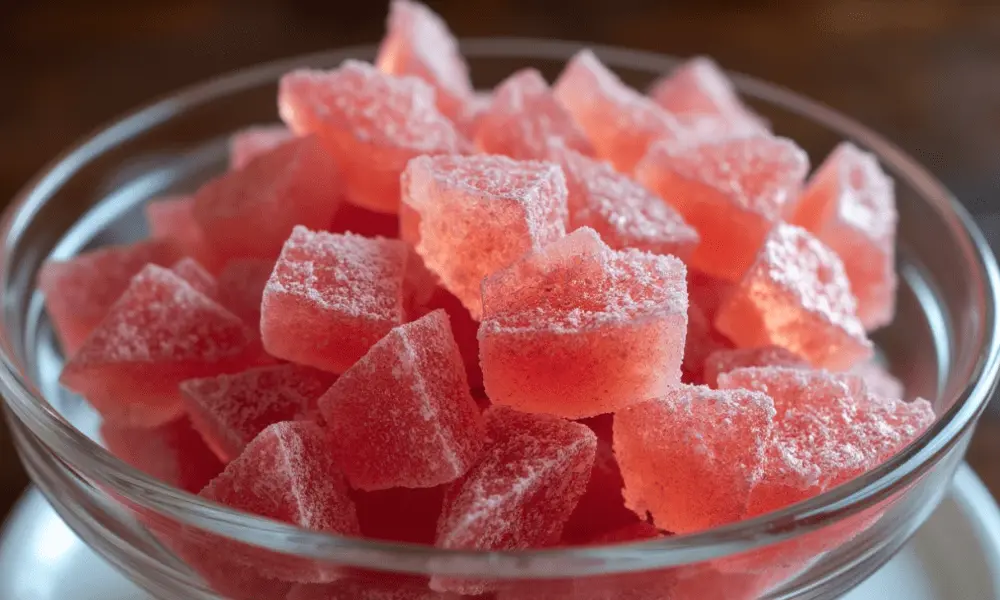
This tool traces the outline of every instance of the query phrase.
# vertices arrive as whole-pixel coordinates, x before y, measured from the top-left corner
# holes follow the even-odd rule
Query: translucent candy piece
[[[194,216],[194,198],[190,196],[156,198],[146,204],[144,208],[152,239],[166,242],[174,246],[180,256],[192,257],[214,274],[218,272],[224,261],[209,244]]]
[[[209,500],[240,510],[314,530],[357,536],[360,530],[354,505],[342,473],[333,462],[329,450],[329,437],[315,422],[279,422],[263,430],[226,469],[199,494]],[[313,582],[330,581],[335,575],[330,567],[299,561],[294,569],[283,568],[282,564],[260,565],[262,574],[292,581]]]
[[[873,468],[903,448],[933,422],[934,414],[930,404],[923,400],[908,402],[879,398],[869,393],[858,376],[782,367],[755,367],[736,370],[720,376],[718,385],[725,389],[751,389],[766,393],[773,398],[777,409],[775,428],[768,450],[764,474],[754,487],[747,510],[747,516],[759,515],[814,496]]]
[[[441,112],[451,118],[460,112],[465,101],[474,94],[466,63],[459,51],[455,37],[441,18],[424,4],[408,0],[391,0],[387,25],[387,33],[381,44],[375,64],[380,70],[393,75],[410,75],[418,77],[430,84],[436,91],[437,105]]]
[[[411,161],[403,175],[404,203],[409,210],[401,212],[401,228],[405,240],[414,245],[428,268],[439,277],[443,285],[463,302],[475,319],[481,315],[481,286],[483,278],[564,235],[566,215],[566,184],[561,170],[556,164],[533,161],[515,161],[501,155],[419,157]]]
[[[374,211],[392,214],[398,212],[400,200],[400,175],[409,160],[420,155],[451,154],[459,151],[460,137],[449,120],[435,108],[435,90],[417,77],[396,77],[384,74],[368,64],[348,59],[340,68],[328,72],[308,70],[293,71],[282,78],[279,91],[279,109],[282,119],[298,134],[314,133],[319,137],[342,170],[348,201]]]
[[[345,202],[338,209],[333,222],[329,229],[332,233],[345,233],[349,232],[367,237],[378,237],[395,238],[399,237],[399,219],[397,215],[377,212],[349,203]]]
[[[719,391],[699,386],[679,386],[659,398],[633,405],[614,414],[614,448],[624,479],[626,504],[639,515],[651,514],[656,527],[677,533],[690,533],[737,521],[744,516],[750,495],[761,475],[775,415],[774,404],[766,394],[744,390]]]
[[[492,101],[480,119],[475,139],[476,146],[482,152],[490,154],[500,154],[523,160],[544,160],[548,154],[548,145],[551,140],[559,140],[568,148],[591,156],[595,152],[590,142],[573,119],[557,101],[543,76],[536,69],[524,69],[515,73],[502,82],[494,91]]]
[[[294,227],[300,225],[316,229],[324,229],[330,225],[341,197],[341,184],[335,163],[316,138],[312,136],[291,140],[252,159],[244,168],[221,175],[199,189],[194,198],[194,216],[215,252],[226,258],[275,258]]]
[[[153,265],[148,265],[131,280],[126,290],[64,368],[60,378],[62,384],[85,397],[107,420],[122,426],[156,426],[177,418],[183,410],[178,384],[186,379],[242,370],[254,365],[261,357],[255,334],[239,319],[189,285],[169,270]]]
[[[431,296],[426,303],[420,310],[420,314],[425,314],[434,310],[442,309],[448,314],[451,325],[452,332],[466,368],[466,373],[469,385],[474,391],[483,387],[483,377],[479,359],[479,345],[478,336],[479,322],[473,319],[470,313],[458,298],[442,287],[436,286]]]
[[[274,268],[274,261],[259,259],[237,259],[228,262],[219,274],[218,279],[219,302],[254,328],[259,331],[261,304],[264,289]]]
[[[294,134],[284,125],[268,125],[251,127],[237,132],[230,137],[229,148],[230,169],[237,170],[243,168],[253,159],[260,155],[268,152],[294,138]]]
[[[586,133],[600,157],[608,160],[621,172],[630,173],[654,141],[661,139],[677,139],[685,132],[675,118],[648,98],[627,86],[613,73],[604,66],[590,50],[581,50],[568,64],[554,85],[554,95]]]
[[[486,279],[483,285],[484,315],[479,334],[485,389],[493,402],[530,412],[543,412],[577,419],[617,410],[628,404],[660,395],[678,382],[687,324],[687,302],[684,265],[676,258],[645,253],[635,250],[614,251],[604,244],[593,230],[584,227]]]
[[[731,341],[719,332],[705,314],[700,305],[695,303],[696,298],[692,293],[689,297],[687,332],[685,342],[681,381],[685,383],[695,385],[706,385],[705,362],[709,356],[718,351],[731,349],[733,345]]]
[[[148,264],[170,265],[180,258],[179,252],[170,244],[162,240],[152,240],[129,245],[107,247],[84,253],[64,261],[46,261],[38,275],[38,284],[45,297],[46,309],[58,335],[65,355],[70,356],[76,352],[90,333],[106,315],[109,309],[127,288],[132,277]]]
[[[672,114],[699,139],[706,139],[765,133],[767,129],[764,123],[745,106],[737,96],[731,81],[712,59],[705,57],[697,57],[687,61],[666,77],[655,83],[650,90],[650,95],[653,100]]]
[[[906,399],[904,384],[887,369],[873,359],[858,363],[849,372],[862,378],[868,390],[876,396],[891,399]]]
[[[888,324],[894,316],[897,279],[895,268],[895,248],[897,217],[893,181],[879,166],[876,157],[844,141],[827,158],[812,176],[800,199],[792,221],[814,233],[818,239],[835,251],[842,259],[851,288],[858,300],[858,317],[868,330],[872,330]]]
[[[453,338],[446,313],[439,309],[411,323],[394,328],[355,364],[347,370],[318,402],[331,434],[330,452],[342,467],[353,488],[370,491],[396,487],[433,487],[460,478],[479,458],[485,442],[481,416],[469,390],[461,357]]]
[[[856,315],[856,302],[838,256],[802,228],[779,223],[768,237],[755,262],[739,285],[729,296],[716,315],[715,325],[739,347],[780,346],[810,361],[814,366],[843,370],[872,356],[872,345]]]
[[[187,410],[195,426],[219,457],[226,462],[233,460],[242,452],[246,445],[264,429],[277,422],[315,419],[319,414],[316,401],[336,380],[335,375],[307,367],[290,364],[256,368],[238,373],[220,375],[215,377],[186,380],[180,384]]]
[[[719,375],[741,368],[775,366],[799,368],[809,368],[809,363],[797,355],[783,348],[775,346],[765,346],[756,348],[728,349],[718,350],[709,355],[704,364],[705,383],[711,387],[717,387]]]
[[[265,348],[275,357],[337,373],[342,372],[353,364],[376,342],[390,330],[404,321],[404,280],[408,248],[400,241],[311,231],[303,227],[296,227],[284,248],[264,291],[261,312],[261,333]]]
[[[685,260],[692,254],[699,241],[698,233],[667,203],[631,178],[616,171],[608,164],[585,156],[567,147],[563,142],[549,142],[549,159],[562,167],[567,181],[568,231],[588,226],[598,232],[605,243],[615,249],[634,248],[658,254],[670,254]]]
[[[713,321],[720,306],[735,287],[734,283],[714,277],[693,268],[688,268],[688,282],[689,304],[698,306],[709,321]]]
[[[551,546],[559,541],[564,525],[584,492],[594,460],[596,437],[588,427],[547,415],[530,415],[499,407],[486,412],[487,432],[492,443],[482,460],[447,491],[435,546],[451,549],[510,550]],[[489,582],[434,576],[431,581],[432,589],[473,595],[489,590]]]
[[[187,417],[182,416],[174,420],[154,428],[137,428],[119,427],[107,422],[102,425],[100,435],[109,451],[125,462],[139,470],[167,484],[197,494],[206,484],[223,470],[223,465],[194,428]]]
[[[483,119],[492,102],[492,94],[488,93],[479,93],[477,92],[463,103],[458,113],[451,116],[456,129],[471,145],[471,141],[475,139]]]
[[[772,227],[791,212],[808,169],[808,158],[805,152],[788,139],[759,135],[711,141],[697,144],[665,140],[654,144],[635,170],[636,178],[675,207],[689,224],[699,232],[701,242],[691,259],[692,266],[710,275],[731,281],[738,281],[749,267]]]
[[[171,265],[170,270],[183,279],[193,288],[197,291],[214,300],[218,300],[218,289],[216,279],[202,266],[194,258],[186,257]]]

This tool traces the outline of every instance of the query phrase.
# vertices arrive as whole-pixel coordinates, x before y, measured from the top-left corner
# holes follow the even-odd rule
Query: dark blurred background
[[[942,179],[1000,241],[1000,2],[937,0],[815,0],[753,3],[734,0],[454,0],[429,2],[461,36],[543,36],[626,46],[681,55],[710,54],[726,67],[771,80],[821,100],[880,131],[921,160]],[[386,9],[383,1],[293,0],[176,0],[110,1],[0,0],[0,198],[4,201],[68,144],[119,114],[184,85],[262,61],[351,44],[376,42],[381,36]],[[1000,419],[985,419],[969,458],[995,494],[1000,496]],[[0,516],[25,482],[12,451],[0,429]]]

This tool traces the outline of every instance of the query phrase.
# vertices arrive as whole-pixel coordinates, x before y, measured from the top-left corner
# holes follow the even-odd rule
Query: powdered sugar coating
[[[212,299],[217,299],[218,293],[217,283],[214,277],[209,273],[195,259],[186,257],[171,265],[170,270],[183,279],[194,289]]]
[[[775,346],[766,346],[762,347],[734,349],[721,349],[714,352],[707,357],[704,368],[705,378],[705,383],[711,387],[717,387],[719,375],[741,368],[764,366],[776,366],[802,368],[810,368],[809,363],[797,355],[783,348]]]
[[[275,258],[295,225],[302,225],[316,229],[329,227],[340,201],[342,189],[336,165],[314,136],[294,139],[255,157],[242,169],[225,173],[200,188],[194,198],[194,216],[215,252],[224,258]]]
[[[657,399],[632,405],[616,413],[614,425],[614,448],[624,479],[626,504],[639,515],[649,512],[658,528],[678,533],[690,533],[736,521],[743,517],[752,490],[763,473],[765,455],[775,416],[774,404],[766,394],[744,390],[719,391],[699,386],[678,386]]]
[[[827,158],[812,177],[802,196],[792,221],[812,232],[842,258],[852,288],[858,299],[858,316],[869,330],[888,324],[894,316],[897,279],[895,268],[895,245],[897,218],[893,180],[879,168],[877,157],[843,141]]]
[[[221,375],[214,377],[186,380],[180,384],[188,413],[197,429],[221,459],[228,462],[236,458],[250,441],[268,426],[283,421],[312,420],[319,416],[316,400],[337,380],[335,375],[300,365],[285,364],[246,370],[238,373]]]
[[[338,69],[331,71],[298,70],[286,75],[281,80],[279,92],[279,113],[292,130],[300,134],[313,133],[319,137],[343,171],[348,201],[378,212],[397,213],[399,203],[399,176],[409,160],[422,154],[450,154],[459,151],[460,138],[450,121],[435,108],[435,90],[417,77],[396,77],[384,74],[368,64],[349,60]]]
[[[696,57],[684,63],[669,75],[654,84],[649,93],[653,100],[672,114],[699,139],[706,139],[766,133],[766,125],[740,101],[730,80],[712,59],[705,57]]]
[[[129,245],[111,246],[84,253],[64,261],[46,261],[38,276],[38,286],[45,295],[46,309],[59,337],[66,356],[73,355],[126,289],[130,281],[146,264],[169,265],[179,259],[180,255],[173,245],[162,240],[151,240]]]
[[[259,259],[237,259],[227,263],[218,276],[218,284],[219,302],[229,310],[241,318],[255,329],[259,330],[261,303],[264,289],[274,267],[274,261]]]
[[[685,132],[675,118],[646,97],[627,86],[589,50],[582,50],[571,59],[553,87],[555,96],[586,133],[600,157],[608,160],[621,172],[630,173],[646,152],[652,142],[659,139],[678,139]]]
[[[404,321],[404,281],[408,247],[400,241],[311,231],[303,227],[296,227],[286,243],[264,290],[261,317],[261,333],[265,348],[274,356],[336,373],[345,371],[387,332]]]
[[[576,151],[593,156],[594,150],[590,142],[573,119],[557,101],[542,75],[536,69],[523,69],[506,78],[494,91],[492,101],[480,120],[475,139],[476,146],[481,152],[506,155],[513,158],[542,160],[548,156],[548,143],[554,139],[559,140],[566,146]]]
[[[486,412],[487,431],[492,442],[482,460],[447,491],[435,545],[447,549],[507,550],[551,546],[559,541],[564,524],[584,491],[594,460],[596,437],[587,427],[546,415],[530,415],[499,407]],[[472,594],[483,593],[490,585],[485,582],[432,577],[431,587],[436,590]]]
[[[593,230],[583,228],[487,278],[483,285],[484,314],[479,333],[481,360],[486,390],[492,401],[530,412],[545,412],[569,418],[580,418],[613,411],[629,403],[656,396],[678,382],[685,335],[687,302],[684,263],[673,257],[648,254],[635,250],[613,251],[604,244]]]
[[[792,210],[808,168],[808,158],[805,152],[790,140],[766,135],[756,135],[695,143],[664,140],[651,146],[647,155],[635,168],[636,178],[675,207],[689,224],[697,230],[702,240],[691,259],[692,266],[714,276],[732,281],[739,280],[750,265],[771,228]]]
[[[245,369],[261,358],[254,334],[242,321],[193,288],[169,270],[153,265],[148,265],[131,280],[127,289],[64,368],[60,378],[62,384],[85,397],[106,419],[124,426],[155,426],[174,419],[183,411],[177,385],[185,379]]]
[[[568,230],[572,231],[582,227],[590,227],[599,233],[604,242],[615,249],[634,248],[659,254],[670,254],[685,259],[691,255],[699,241],[698,233],[667,203],[631,178],[616,171],[607,163],[592,159],[573,150],[560,141],[549,141],[549,159],[562,167],[567,181]]]
[[[294,138],[294,134],[284,125],[266,125],[247,128],[237,132],[230,137],[229,144],[229,169],[236,170],[243,168],[254,158],[269,151]]]
[[[474,94],[466,62],[458,50],[457,41],[444,21],[424,4],[408,0],[391,0],[386,35],[381,43],[375,63],[380,70],[393,75],[412,75],[420,78],[434,87],[437,93],[437,104],[442,113],[450,117],[458,113],[463,102]]]
[[[342,473],[333,462],[328,450],[329,439],[324,431],[314,423],[302,421],[277,423],[264,430],[248,444],[241,455],[227,465],[225,470],[202,490],[201,496],[229,507],[314,530],[357,536],[360,532],[354,505]],[[272,565],[261,561],[260,572],[291,581],[324,582],[336,576],[330,568],[302,561],[287,565],[278,562]]]
[[[802,228],[779,223],[768,237],[755,262],[742,281],[719,310],[714,324],[740,347],[774,345],[782,347],[808,360],[815,366],[843,370],[872,356],[872,345],[856,315],[856,303],[841,262],[838,256]]]
[[[566,183],[561,169],[556,164],[533,161],[516,161],[503,156],[476,155],[472,156],[422,156],[411,161],[404,173],[404,203],[409,210],[401,213],[401,226],[405,239],[414,242],[427,267],[437,275],[445,287],[459,298],[476,319],[481,315],[481,283],[484,277],[509,265],[530,251],[534,251],[564,235],[566,214]]]
[[[463,475],[479,457],[486,440],[480,414],[470,393],[461,357],[452,336],[446,313],[439,309],[411,323],[395,328],[377,343],[320,398],[319,405],[331,435],[330,451],[342,467],[353,489],[376,490],[394,487],[431,487],[452,481]]]

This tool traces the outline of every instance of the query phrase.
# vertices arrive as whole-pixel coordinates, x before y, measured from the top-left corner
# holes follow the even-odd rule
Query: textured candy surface
[[[551,546],[559,541],[564,525],[585,489],[594,460],[596,437],[588,427],[547,415],[531,415],[499,406],[486,412],[487,431],[491,442],[482,460],[448,490],[437,532],[436,545],[443,548],[460,549],[505,550]],[[435,577],[430,581],[432,589],[471,594],[482,593],[488,586],[485,582]]]
[[[219,274],[218,279],[218,290],[219,302],[234,314],[241,318],[255,329],[259,330],[261,303],[264,289],[274,268],[274,261],[259,259],[237,259],[228,262]]]
[[[38,284],[45,296],[46,309],[58,335],[65,354],[69,356],[75,353],[90,333],[106,315],[109,309],[128,287],[130,281],[146,264],[169,265],[180,258],[178,251],[170,244],[160,240],[152,240],[125,246],[114,246],[87,252],[64,261],[46,261],[38,275]]]
[[[651,514],[656,527],[677,533],[690,533],[736,521],[743,517],[752,491],[763,472],[765,456],[775,416],[774,404],[766,394],[744,390],[719,391],[699,386],[679,386],[659,398],[630,406],[617,413],[614,420],[614,448],[625,484],[624,493],[626,504],[639,515]]]
[[[884,367],[873,359],[856,364],[850,372],[861,377],[869,391],[874,395],[890,399],[906,399],[904,384]]]
[[[759,118],[744,106],[736,94],[732,83],[712,59],[705,57],[696,57],[686,62],[669,75],[656,83],[649,92],[653,100],[672,114],[699,139],[708,139],[762,133],[766,133],[766,128]]]
[[[714,352],[706,358],[704,370],[705,384],[717,388],[719,375],[741,368],[754,367],[780,366],[798,368],[809,368],[809,363],[795,354],[783,348],[775,346],[763,346],[765,347],[734,349],[721,349]]]
[[[460,137],[449,120],[436,109],[434,88],[416,77],[396,77],[384,74],[368,64],[349,60],[338,69],[328,72],[308,70],[293,71],[282,78],[279,90],[279,111],[282,118],[296,134],[314,133],[319,137],[342,170],[347,199],[351,202],[374,211],[393,214],[398,211],[400,199],[400,174],[410,159],[425,154],[450,154],[459,151]]]
[[[379,341],[320,398],[319,405],[331,435],[330,452],[342,467],[353,489],[376,490],[394,487],[432,487],[455,480],[464,474],[480,456],[485,442],[482,419],[468,387],[463,363],[445,312],[439,309],[411,323],[395,328]]]
[[[484,283],[484,315],[479,334],[485,389],[493,402],[530,412],[544,412],[570,418],[582,418],[616,410],[630,403],[660,395],[678,382],[687,324],[687,302],[684,264],[674,257],[649,254],[635,250],[615,251],[607,247],[594,231],[584,227],[489,278]]]
[[[286,243],[264,290],[261,313],[261,333],[265,347],[272,356],[337,373],[342,372],[351,366],[379,339],[404,320],[404,280],[408,248],[401,241],[311,231],[297,226]]]
[[[277,422],[315,419],[318,415],[317,400],[336,380],[335,375],[307,367],[291,364],[250,369],[239,373],[187,380],[180,384],[187,410],[196,428],[223,461],[228,462],[236,458],[250,441],[265,428]]]
[[[838,256],[802,228],[779,223],[771,232],[752,267],[718,312],[714,325],[739,347],[780,346],[806,359],[815,366],[843,370],[872,356],[872,345],[856,315],[856,302]]]
[[[190,196],[178,196],[154,199],[144,206],[144,210],[152,239],[167,242],[174,246],[179,256],[186,256],[194,258],[212,273],[217,273],[222,266],[223,261],[209,244],[194,216],[194,198]]]
[[[149,264],[131,280],[127,289],[64,368],[60,378],[62,384],[85,397],[107,420],[123,426],[153,426],[168,422],[181,414],[182,406],[178,385],[183,380],[246,369],[262,358],[253,333],[241,320],[193,288],[169,270]]]
[[[590,50],[582,50],[570,61],[554,85],[554,95],[586,133],[600,157],[608,160],[621,172],[630,173],[654,141],[661,139],[677,139],[685,132],[674,117],[648,98],[625,85],[618,77],[604,66]]]
[[[893,180],[882,171],[875,156],[859,149],[847,141],[837,147],[820,166],[803,192],[792,221],[814,233],[818,239],[835,251],[842,259],[852,289],[858,300],[858,317],[869,330],[888,324],[894,316],[897,279],[895,268],[895,243],[897,219]]]
[[[268,125],[251,127],[237,132],[229,139],[229,147],[230,169],[237,170],[243,168],[254,158],[269,151],[294,138],[294,134],[284,125]]]
[[[598,232],[604,242],[615,249],[634,248],[658,254],[670,254],[686,260],[693,252],[699,241],[698,233],[667,203],[631,178],[614,170],[609,164],[585,156],[568,147],[563,142],[550,142],[548,158],[562,167],[567,183],[568,230],[572,231],[582,227],[589,227]]]
[[[103,423],[100,434],[108,450],[128,464],[157,479],[191,493],[197,493],[223,470],[223,465],[194,428],[187,417],[183,416],[154,428],[135,428],[119,427],[109,423]]]
[[[443,285],[460,299],[477,320],[481,313],[481,285],[484,277],[511,264],[530,251],[535,251],[564,235],[566,215],[566,184],[561,170],[556,164],[533,161],[516,161],[501,155],[419,157],[411,161],[403,175],[403,201],[409,210],[401,213],[403,238],[414,245],[429,269],[439,277]]]
[[[691,259],[692,266],[714,276],[732,281],[739,280],[752,263],[768,232],[792,210],[808,168],[808,158],[804,151],[788,139],[758,135],[711,141],[697,144],[664,140],[653,145],[643,160],[635,169],[636,178],[675,207],[689,224],[699,232],[701,242]]]
[[[188,283],[195,290],[214,300],[218,300],[218,289],[216,280],[203,266],[191,257],[186,257],[171,265],[170,270]]]
[[[421,3],[408,0],[393,0],[390,4],[386,35],[381,44],[375,63],[380,70],[393,75],[412,75],[420,78],[434,87],[438,106],[442,113],[452,118],[460,112],[465,101],[474,94],[465,60],[459,52],[456,39],[440,16]]]
[[[548,154],[548,144],[553,140],[559,140],[568,148],[587,155],[594,155],[594,150],[590,142],[573,119],[556,99],[542,75],[536,69],[525,69],[514,73],[495,88],[490,105],[479,118],[475,140],[475,144],[479,151],[490,154],[500,154],[523,160],[544,160]]]
[[[317,138],[310,136],[292,140],[256,156],[244,168],[221,175],[200,188],[194,197],[194,215],[214,253],[226,258],[275,258],[294,227],[300,225],[316,229],[324,229],[330,225],[341,198],[341,184],[336,165]]]

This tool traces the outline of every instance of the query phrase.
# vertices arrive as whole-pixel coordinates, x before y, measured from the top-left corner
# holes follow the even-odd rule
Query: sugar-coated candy
[[[294,138],[294,134],[284,125],[266,125],[247,128],[233,134],[229,141],[229,149],[230,169],[240,169],[244,167],[254,158],[269,151]]]

